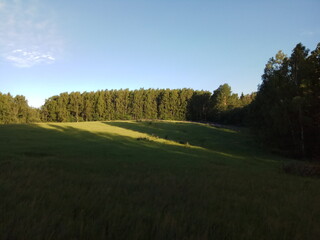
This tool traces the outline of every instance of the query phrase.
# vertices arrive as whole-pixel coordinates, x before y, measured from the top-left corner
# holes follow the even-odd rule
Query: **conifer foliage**
[[[254,127],[255,132],[265,141],[276,148],[281,150],[284,154],[293,155],[299,157],[306,157],[320,160],[320,59],[320,42],[315,50],[310,53],[308,49],[300,43],[294,48],[290,57],[288,57],[280,51],[276,54],[275,58],[271,58],[266,65],[262,80],[263,80],[256,97],[250,107],[251,111],[250,121],[250,125]]]
[[[49,98],[41,108],[41,118],[43,121],[56,122],[94,121],[113,120],[128,120],[149,119],[172,120],[210,121],[218,119],[210,115],[214,112],[216,107],[221,105],[220,101],[213,102],[214,94],[208,91],[199,91],[191,89],[143,89],[135,90],[122,89],[118,90],[103,90],[95,92],[83,92],[61,93],[60,95]],[[226,103],[226,109],[230,110],[243,107],[242,101],[237,94],[231,94],[231,89],[229,85],[225,84],[223,86],[228,88],[231,95],[232,101]],[[251,95],[245,95],[249,99]]]
[[[73,92],[69,93],[65,92],[47,99],[44,105],[39,109],[34,109],[28,106],[27,102],[24,96],[19,96],[13,97],[9,94],[0,94],[0,124],[17,123],[25,123],[38,121],[49,122],[68,122],[91,121],[118,120],[129,120],[148,119],[171,120],[214,121],[228,123],[241,124],[243,119],[236,118],[232,111],[238,112],[242,110],[243,106],[248,105],[253,99],[253,94],[243,95],[239,98],[237,94],[232,94],[231,88],[227,83],[219,87],[213,94],[209,91],[188,89],[148,89],[130,90],[126,89],[114,90],[102,90],[94,92]],[[216,97],[217,92],[225,88],[229,90],[226,95],[227,101],[223,98]],[[219,107],[223,105],[223,110]],[[245,103],[243,99],[247,100]]]

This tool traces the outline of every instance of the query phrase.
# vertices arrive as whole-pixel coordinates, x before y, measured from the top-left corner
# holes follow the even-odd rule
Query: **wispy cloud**
[[[25,51],[20,49],[16,49],[5,55],[5,59],[11,62],[16,66],[21,67],[30,67],[37,64],[44,63],[48,63],[46,64],[52,63],[56,60],[54,57],[48,54],[44,54],[40,52],[34,51]]]
[[[41,1],[35,0],[0,0],[0,53],[2,58],[6,61],[11,63],[17,67],[31,67],[40,64],[47,64],[54,63],[62,50],[62,39],[57,32],[57,28],[52,13],[48,7],[44,8],[41,4]]]

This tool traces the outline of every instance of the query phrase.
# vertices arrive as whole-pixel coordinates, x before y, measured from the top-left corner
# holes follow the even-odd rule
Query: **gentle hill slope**
[[[284,174],[281,170],[282,161],[290,161],[262,151],[247,134],[231,130],[212,127],[208,125],[184,122],[168,122],[162,121],[148,122],[112,121],[107,122],[55,123],[45,123],[26,125],[0,125],[0,239],[319,239],[320,235],[320,180],[315,178],[305,178]]]

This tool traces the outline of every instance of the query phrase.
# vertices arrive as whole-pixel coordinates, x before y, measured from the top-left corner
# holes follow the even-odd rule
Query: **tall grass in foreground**
[[[279,158],[260,149],[249,136],[240,132],[224,129],[218,129],[207,125],[182,122],[159,122],[96,122],[19,125],[0,126],[0,239],[291,239],[320,239],[320,180],[316,178],[304,178],[286,174],[280,171],[282,164],[291,160]]]

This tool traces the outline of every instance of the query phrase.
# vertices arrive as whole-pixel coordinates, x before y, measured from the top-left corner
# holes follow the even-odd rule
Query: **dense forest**
[[[81,93],[79,92],[65,93],[49,98],[41,109],[41,120],[46,121],[62,122],[69,121],[96,121],[107,120],[150,119],[177,120],[210,121],[224,111],[242,107],[252,101],[254,95],[242,95],[239,98],[237,94],[232,94],[230,86],[226,84],[219,87],[213,94],[207,91],[197,91],[190,89],[143,89],[131,91],[127,89],[113,90],[108,90],[93,92],[87,92]]]
[[[266,142],[280,150],[285,154],[293,155],[297,157],[308,158],[312,158],[316,160],[320,160],[320,42],[317,46],[315,50],[310,53],[308,49],[300,43],[294,48],[290,57],[288,57],[280,51],[276,54],[275,58],[271,58],[266,65],[264,73],[262,77],[262,83],[259,87],[257,95],[255,99],[250,106],[250,125],[258,136]]]
[[[294,48],[290,57],[279,51],[274,58],[270,59],[266,65],[261,84],[256,93],[239,96],[231,91],[231,87],[227,84],[222,85],[212,93],[208,91],[201,91],[190,89],[148,89],[130,90],[126,89],[114,90],[104,90],[93,92],[81,92],[62,93],[47,99],[41,109],[34,109],[29,107],[24,96],[19,95],[14,97],[9,94],[0,94],[0,123],[25,123],[38,121],[51,122],[86,121],[145,119],[207,121],[229,124],[244,125],[249,126],[262,142],[266,143],[284,154],[292,156],[319,160],[320,154],[320,42],[315,50],[311,52],[300,43]]]
[[[27,106],[27,102],[23,96],[19,96],[13,97],[9,94],[0,94],[0,123],[25,123],[37,121],[50,122],[65,122],[88,121],[144,119],[179,120],[204,121],[232,121],[232,116],[241,109],[249,104],[254,98],[255,94],[240,95],[232,93],[231,88],[228,84],[224,84],[212,93],[208,91],[196,91],[192,89],[148,89],[130,90],[126,89],[114,90],[104,90],[93,92],[81,92],[62,93],[57,96],[50,97],[40,109],[33,109]],[[235,118],[235,123],[240,123],[239,119]]]

